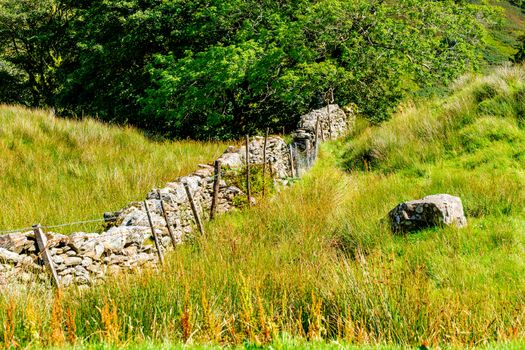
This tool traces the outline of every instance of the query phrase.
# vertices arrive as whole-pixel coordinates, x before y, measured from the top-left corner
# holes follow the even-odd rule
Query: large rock
[[[234,152],[232,150],[228,149],[219,159],[221,162],[223,166],[228,167],[234,169],[242,167],[244,164],[241,158],[241,157],[240,153]]]
[[[460,198],[445,194],[438,194],[424,197],[423,199],[402,203],[395,207],[389,214],[391,226],[394,232],[405,232],[414,231],[430,227],[449,225],[454,225],[458,227],[464,227],[467,223],[464,213],[463,206]]]
[[[0,247],[0,262],[3,263],[9,263],[13,264],[18,263],[22,261],[23,257],[16,253],[10,251],[6,249]]]
[[[0,247],[19,254],[24,251],[35,251],[36,249],[34,240],[29,240],[27,234],[15,233],[11,233],[13,234],[0,235]]]

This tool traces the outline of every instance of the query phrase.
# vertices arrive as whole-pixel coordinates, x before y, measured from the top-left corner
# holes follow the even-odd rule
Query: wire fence
[[[52,229],[56,228],[67,227],[92,223],[103,222],[107,220],[103,218],[100,219],[95,219],[82,221],[78,221],[61,224],[47,226],[43,225],[41,227],[45,229]],[[0,231],[0,235],[13,233],[17,233],[21,232],[30,231],[34,229],[33,226],[29,226],[31,227],[21,227],[23,228],[4,230]]]
[[[313,149],[301,149],[298,143],[294,142],[290,146],[291,165],[290,166],[294,171],[291,177],[300,177],[312,167],[317,157],[318,149],[318,145],[316,144]],[[111,218],[99,218],[97,219],[85,220],[53,225],[41,225],[41,229],[52,229],[82,225],[94,223],[98,223],[111,221]],[[33,226],[28,226],[14,229],[0,230],[0,235],[24,232],[35,230]],[[214,180],[221,176],[221,174],[208,174],[205,178]],[[181,178],[190,177],[193,175],[181,177]],[[281,158],[285,159],[286,155]],[[267,161],[270,166],[272,164]],[[194,176],[198,176],[196,173]]]

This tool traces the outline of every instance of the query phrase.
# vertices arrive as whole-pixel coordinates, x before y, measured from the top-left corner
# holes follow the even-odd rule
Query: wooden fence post
[[[251,195],[250,176],[250,163],[249,144],[249,135],[246,135],[246,180],[247,194],[248,204],[251,208]]]
[[[315,129],[315,135],[314,139],[315,145],[315,151],[314,149],[315,155],[315,159],[317,159],[318,153],[318,149],[319,149],[318,145],[319,141],[319,135],[320,119],[318,115],[317,117]]]
[[[157,236],[156,231],[153,224],[149,208],[147,201],[144,201],[145,208],[150,226],[151,230],[154,240],[157,251],[158,256],[161,264],[162,266],[164,263],[164,258],[161,250],[161,246]]]
[[[159,198],[161,209],[170,237],[174,248],[177,248],[176,239],[173,230],[169,221],[168,215],[163,202],[162,193],[158,189],[157,192]]]
[[[268,129],[267,127],[264,141],[263,156],[263,162],[262,181],[262,196],[265,197],[266,176],[267,156],[266,152],[267,146],[268,137],[269,133],[269,127]]]
[[[200,216],[195,205],[194,199],[188,184],[189,183],[185,182],[183,184],[187,195],[194,218],[201,235],[205,234],[203,226],[201,221]]]
[[[289,145],[289,156],[291,171],[291,177],[294,178],[295,176],[294,159],[293,154],[292,145]]]
[[[312,151],[311,142],[309,139],[306,139],[305,142],[305,148],[306,160],[306,164],[307,170],[310,169],[311,165],[314,162],[311,162],[311,155]]]
[[[52,276],[53,282],[58,289],[60,286],[58,275],[55,269],[55,267],[47,246],[47,237],[43,232],[40,224],[36,224],[38,225],[33,225],[33,229],[37,243],[37,245],[45,265],[50,271]]]
[[[332,122],[330,112],[330,102],[328,102],[327,107],[327,115],[329,126],[329,138],[331,141],[332,137]]]
[[[210,220],[213,220],[215,218],[218,202],[218,198],[220,186],[221,176],[221,165],[222,165],[220,160],[216,160],[214,164],[214,177],[213,194],[210,212]]]

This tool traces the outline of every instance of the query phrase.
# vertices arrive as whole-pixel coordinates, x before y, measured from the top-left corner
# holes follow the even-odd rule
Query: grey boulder
[[[461,199],[457,197],[446,194],[428,195],[420,200],[415,200],[399,204],[389,213],[389,217],[392,230],[396,233],[399,232],[408,232],[415,231],[431,227],[456,225],[455,226],[460,228],[466,226],[467,222],[464,211]]]

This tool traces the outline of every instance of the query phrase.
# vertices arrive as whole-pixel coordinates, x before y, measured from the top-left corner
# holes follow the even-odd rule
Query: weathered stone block
[[[0,248],[0,262],[5,263],[14,264],[18,263],[22,261],[22,257],[18,254],[3,248]]]
[[[35,240],[29,240],[27,234],[15,233],[11,233],[13,234],[0,235],[0,247],[15,253],[19,254],[25,250],[30,250],[35,251]]]
[[[395,207],[389,214],[391,227],[394,232],[406,232],[415,231],[430,227],[448,225],[455,225],[458,227],[463,227],[467,224],[461,199],[447,194],[439,194],[427,196],[422,199],[402,203]]]

